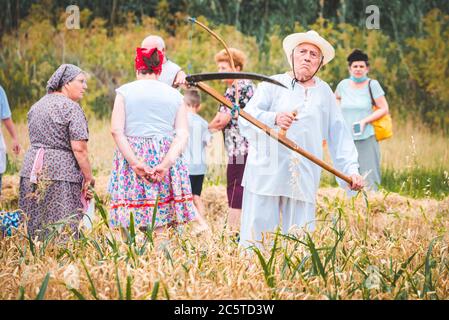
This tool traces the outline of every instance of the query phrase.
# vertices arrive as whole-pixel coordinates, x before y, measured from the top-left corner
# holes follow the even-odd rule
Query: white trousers
[[[315,227],[315,204],[301,201],[286,197],[280,196],[270,196],[260,195],[250,192],[245,189],[243,195],[240,236],[240,244],[244,247],[248,247],[255,244],[258,245],[257,241],[262,241],[262,233],[271,232],[275,232],[280,223],[283,225],[281,229],[283,234],[288,234],[293,225],[299,228],[304,228],[308,231],[314,231]]]

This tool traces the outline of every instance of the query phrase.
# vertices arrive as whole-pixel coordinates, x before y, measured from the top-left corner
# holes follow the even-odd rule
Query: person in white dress
[[[267,83],[261,83],[253,97],[246,106],[245,111],[270,127],[287,130],[287,137],[294,141],[297,145],[321,159],[323,154],[323,140],[327,140],[334,167],[352,178],[352,184],[346,187],[352,190],[360,190],[363,186],[363,180],[359,173],[358,155],[352,137],[336,104],[335,96],[328,84],[316,76],[320,68],[331,61],[335,55],[334,48],[315,31],[288,35],[283,42],[283,47],[292,70],[283,74],[274,75],[273,78],[287,86],[287,89]],[[240,237],[240,243],[244,248],[255,244],[260,247],[264,232],[274,232],[281,222],[281,232],[286,234],[297,228],[313,231],[315,227],[315,211],[316,195],[320,180],[321,168],[307,159],[295,153],[268,136],[240,116],[239,123],[242,133],[249,140],[249,153],[242,183],[244,188]]]

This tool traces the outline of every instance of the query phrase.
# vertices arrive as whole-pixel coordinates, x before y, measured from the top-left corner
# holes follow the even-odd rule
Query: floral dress
[[[231,121],[228,124],[223,130],[224,136],[224,141],[229,158],[234,157],[243,156],[247,155],[248,151],[248,143],[246,139],[240,133],[238,125],[238,120],[236,117],[232,117]],[[239,96],[239,106],[242,110],[252,97],[254,94],[254,85],[252,81],[248,80],[238,80]],[[235,104],[235,86],[233,85],[227,89],[224,96],[234,104]],[[231,114],[231,110],[227,107],[221,104],[218,111],[221,112]]]
[[[71,141],[87,141],[89,137],[87,120],[83,111],[79,104],[60,94],[47,94],[32,106],[28,114],[28,125],[30,141],[30,147],[25,156],[21,171],[19,206],[28,217],[27,229],[32,236],[37,235],[44,237],[49,231],[48,226],[57,222],[64,222],[75,234],[79,223],[83,216],[81,196],[83,177],[79,166],[71,147]],[[39,176],[37,184],[31,183],[30,178],[35,160],[39,149],[45,150],[42,172]]]
[[[135,173],[128,162],[117,147],[114,156],[108,190],[111,197],[110,206],[110,220],[112,227],[129,226],[131,213],[136,226],[143,227],[154,224],[155,227],[170,226],[186,223],[194,219],[196,213],[193,200],[187,165],[182,157],[178,157],[175,163],[161,182],[146,182]],[[141,80],[126,84],[115,91],[124,97],[126,115],[125,134],[131,148],[138,159],[151,168],[160,164],[169,150],[175,133],[174,125],[177,112],[182,102],[183,97],[178,91],[163,83],[155,80]]]
[[[136,226],[146,226],[152,224],[153,213],[155,213],[155,227],[184,223],[193,219],[195,214],[189,176],[188,169],[182,158],[178,158],[174,166],[170,168],[168,174],[160,183],[147,183],[137,176],[118,148],[115,152],[109,186],[109,192],[111,196],[110,213],[111,225],[115,227],[120,226],[129,226],[130,214],[133,213]],[[128,137],[128,141],[135,154],[149,166],[154,167],[162,162],[163,158],[170,148],[172,138],[154,138]]]
[[[230,121],[223,131],[225,145],[228,155],[227,178],[227,192],[228,204],[230,208],[238,209],[242,209],[243,187],[241,186],[248,152],[248,141],[241,135],[238,124],[238,117],[232,117]],[[240,109],[244,109],[247,104],[254,94],[254,84],[249,80],[238,80],[239,98],[239,105]],[[235,93],[235,86],[233,85],[225,91],[225,97],[234,104],[236,100]],[[231,110],[224,105],[220,105],[219,110],[221,112],[231,114]]]

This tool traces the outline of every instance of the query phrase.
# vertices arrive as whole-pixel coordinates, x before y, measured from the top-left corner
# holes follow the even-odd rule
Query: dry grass
[[[341,190],[332,188],[320,189],[317,207],[317,230],[308,238],[304,233],[288,238],[280,236],[267,239],[269,246],[258,255],[257,249],[242,251],[224,227],[227,208],[226,191],[223,185],[224,165],[211,166],[203,195],[207,211],[206,217],[212,228],[211,234],[193,235],[190,225],[179,231],[170,230],[153,241],[140,232],[134,237],[115,230],[109,230],[100,218],[99,209],[94,229],[78,239],[59,246],[54,238],[47,243],[31,241],[23,236],[24,230],[10,238],[0,239],[0,299],[35,299],[48,274],[48,287],[42,291],[47,299],[73,299],[82,298],[117,299],[122,298],[145,299],[432,299],[449,299],[448,227],[449,198],[439,201],[432,199],[415,200],[394,194],[369,194],[366,202],[361,194],[355,201],[347,200]],[[420,157],[423,166],[433,168],[447,164],[449,142],[441,137],[405,126],[396,130],[395,139],[382,143],[384,162],[398,170],[413,153],[406,142],[414,136],[416,155],[425,154],[433,156]],[[108,121],[90,121],[91,138],[89,145],[93,165],[97,174],[97,192],[102,200],[107,201],[106,188],[114,145],[108,129]],[[17,207],[18,176],[5,176],[3,190],[4,204],[11,208]],[[223,156],[216,148],[221,144],[221,134],[214,135],[214,147],[209,150],[209,159]],[[26,125],[18,125],[23,146],[27,148]]]
[[[393,138],[381,142],[382,162],[382,166],[390,168],[396,171],[402,171],[410,168],[419,166],[428,170],[439,169],[444,169],[449,170],[449,139],[440,132],[434,132],[418,123],[409,121],[410,122],[397,124]]]
[[[449,140],[440,132],[436,133],[416,123],[410,121],[406,123],[400,123],[396,124],[393,138],[381,142],[382,167],[386,168],[390,168],[395,171],[403,171],[412,168],[420,167],[429,170],[445,169],[449,171]],[[115,144],[109,131],[110,125],[109,121],[105,120],[89,119],[90,142],[89,140],[90,159],[93,167],[98,176],[107,175],[110,173],[111,163]],[[225,173],[225,165],[226,159],[224,151],[222,133],[218,132],[213,135],[213,139],[210,147],[207,151],[207,158],[209,165],[209,169],[208,176],[210,181],[224,181]],[[17,123],[17,128],[20,133],[19,137],[21,143],[25,150],[29,147],[29,143],[26,123]],[[23,151],[20,156],[14,159],[19,167],[24,155]],[[3,129],[7,144],[10,145],[9,135]],[[329,157],[326,157],[326,161],[329,161]]]
[[[60,246],[51,241],[46,248],[44,243],[34,242],[34,255],[28,240],[19,234],[0,241],[0,299],[16,299],[23,293],[24,299],[35,299],[46,276],[50,274],[45,299],[70,299],[83,298],[113,299],[126,298],[126,284],[130,284],[129,298],[138,299],[249,299],[435,299],[448,299],[449,293],[448,227],[449,197],[443,201],[431,200],[412,200],[396,195],[370,194],[368,208],[361,194],[355,201],[347,200],[341,190],[329,188],[320,190],[318,198],[317,229],[311,236],[312,245],[304,235],[287,239],[282,237],[274,243],[275,251],[262,250],[263,260],[252,249],[245,253],[225,231],[226,193],[224,186],[210,186],[204,192],[204,200],[207,210],[207,218],[212,228],[212,234],[193,235],[189,226],[178,232],[172,230],[157,238],[153,245],[145,240],[144,233],[138,234],[134,241],[115,230],[109,230],[99,217],[92,230],[79,240]],[[369,281],[369,270],[373,266],[379,270],[378,276]],[[7,189],[17,181],[6,178]],[[117,239],[117,248],[107,244]],[[99,179],[99,184],[104,187],[107,179]],[[429,247],[432,239],[436,239],[430,251]],[[261,266],[264,258],[269,267]]]

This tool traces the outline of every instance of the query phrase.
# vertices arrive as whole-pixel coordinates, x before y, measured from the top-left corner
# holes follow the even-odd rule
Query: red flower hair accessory
[[[137,48],[136,51],[135,63],[135,67],[136,71],[143,71],[152,69],[152,70],[155,74],[160,75],[162,71],[162,64],[164,59],[164,55],[161,51],[156,48],[149,49],[145,48]],[[144,58],[150,59],[154,52],[156,50],[159,57],[160,64],[156,66],[149,66],[145,63]]]

